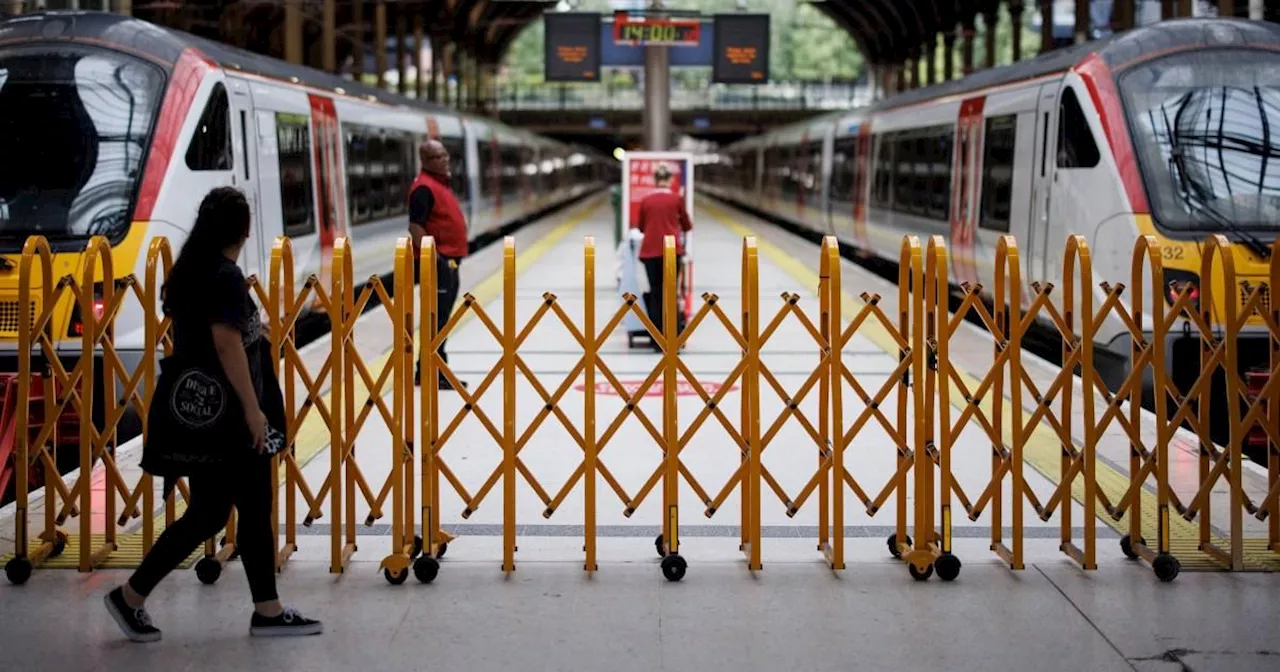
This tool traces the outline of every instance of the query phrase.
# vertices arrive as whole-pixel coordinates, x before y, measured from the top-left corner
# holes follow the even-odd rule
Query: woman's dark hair
[[[219,187],[210,191],[200,204],[196,219],[166,280],[162,293],[164,314],[173,314],[175,308],[181,308],[184,303],[195,300],[201,287],[224,258],[222,251],[239,243],[249,235],[251,219],[249,204],[241,191],[232,187]]]

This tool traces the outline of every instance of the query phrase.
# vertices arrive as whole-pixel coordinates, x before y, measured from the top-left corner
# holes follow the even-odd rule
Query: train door
[[[835,124],[830,124],[825,129],[821,146],[818,156],[820,165],[818,176],[819,192],[819,204],[815,204],[815,218],[823,225],[822,230],[829,234],[835,234],[835,227],[831,212],[831,205],[832,199],[831,186],[834,169],[832,162],[834,147]]]
[[[321,277],[327,284],[334,243],[337,238],[347,235],[347,210],[342,180],[342,162],[339,151],[342,141],[333,99],[308,93],[311,112],[311,120],[313,143],[313,161],[317,191],[316,202],[321,254]]]
[[[230,124],[235,161],[233,182],[245,195],[250,207],[253,234],[242,252],[240,264],[247,276],[256,274],[265,283],[270,282],[266,275],[269,271],[269,257],[272,238],[268,238],[262,226],[262,216],[258,180],[258,167],[257,134],[251,131],[254,126],[252,96],[248,84],[238,79],[228,78],[227,87],[231,94],[229,98],[231,119]]]
[[[1029,222],[1029,240],[1031,257],[1028,261],[1028,271],[1034,279],[1044,280],[1048,273],[1047,258],[1051,235],[1050,209],[1053,177],[1055,172],[1053,159],[1057,134],[1053,131],[1057,126],[1058,97],[1060,82],[1045,83],[1040,89],[1037,108],[1034,140],[1035,144],[1032,184],[1032,209]]]
[[[861,250],[868,251],[872,248],[867,229],[868,180],[871,167],[871,153],[872,147],[871,122],[867,121],[858,128],[857,135],[855,169],[853,184],[853,219],[857,244]]]
[[[984,98],[980,97],[964,101],[961,106],[957,125],[953,171],[957,178],[953,182],[953,195],[951,202],[950,243],[953,275],[959,282],[980,283],[976,266],[976,237],[978,166],[982,139]]]

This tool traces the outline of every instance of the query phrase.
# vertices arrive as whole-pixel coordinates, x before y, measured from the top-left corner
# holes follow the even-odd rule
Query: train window
[[[215,86],[201,115],[186,153],[187,167],[194,171],[225,171],[233,169],[233,157],[229,99],[224,85],[219,82]]]
[[[1014,158],[1016,143],[1016,114],[986,119],[982,170],[979,226],[985,229],[1008,232],[1010,228]]]
[[[1073,90],[1069,87],[1064,89],[1059,112],[1059,133],[1057,153],[1057,167],[1062,168],[1090,168],[1099,164],[1100,154],[1084,113]]]
[[[347,188],[349,196],[349,218],[353,225],[363,224],[371,221],[371,209],[368,191],[367,153],[368,141],[368,134],[365,129],[352,125],[345,125],[346,144]]]
[[[387,216],[387,189],[386,168],[384,163],[385,141],[377,131],[370,129],[370,135],[366,151],[368,177],[367,188],[371,218],[380,219]]]
[[[284,236],[297,237],[311,234],[316,231],[311,169],[312,157],[307,116],[277,112],[276,117],[276,127]]]
[[[874,184],[871,196],[872,205],[878,208],[887,209],[891,207],[890,197],[893,178],[892,157],[894,146],[888,134],[877,134],[875,138],[875,158],[874,163],[875,171]]]
[[[407,188],[407,183],[405,178],[406,168],[406,155],[407,143],[402,135],[395,133],[391,133],[384,139],[383,154],[386,195],[385,193],[387,215],[392,216],[404,214],[407,208],[407,199],[405,195]]]
[[[464,210],[471,197],[468,189],[469,181],[466,168],[465,150],[462,138],[454,137],[439,138],[449,152],[451,167],[451,188],[458,199]]]

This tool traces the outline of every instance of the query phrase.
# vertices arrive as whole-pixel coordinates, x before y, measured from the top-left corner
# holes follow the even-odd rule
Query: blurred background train
[[[114,281],[134,273],[142,280],[149,246],[155,237],[167,237],[176,256],[202,197],[215,186],[232,185],[247,193],[253,213],[252,237],[240,261],[245,272],[266,279],[273,241],[282,234],[292,239],[297,283],[326,270],[335,237],[350,238],[357,281],[392,272],[395,240],[407,234],[407,188],[419,169],[417,145],[430,135],[440,138],[451,154],[453,189],[460,199],[474,247],[531,218],[571,202],[619,179],[615,159],[445,108],[437,108],[333,75],[262,56],[120,15],[82,12],[21,15],[0,24],[0,256],[0,373],[17,371],[15,352],[19,320],[34,320],[43,305],[23,310],[18,301],[20,252],[29,235],[45,236],[54,250],[54,279],[82,271],[86,242],[97,235],[110,242]],[[142,306],[130,298],[115,320],[115,343],[129,372],[141,361],[145,337]],[[73,367],[81,349],[82,323],[79,308],[68,295],[53,308],[53,328],[63,363]]]
[[[1239,302],[1252,286],[1267,285],[1270,248],[1280,228],[1280,26],[1260,21],[1192,19],[1167,21],[1046,54],[1035,59],[889,97],[866,108],[826,115],[737,142],[699,159],[698,182],[701,190],[813,234],[831,234],[857,253],[897,264],[903,234],[944,236],[949,246],[952,283],[981,283],[989,301],[994,284],[995,249],[999,236],[1015,235],[1021,251],[1024,305],[1033,281],[1052,282],[1061,294],[1065,242],[1070,234],[1084,234],[1091,247],[1095,281],[1123,282],[1131,293],[1131,256],[1137,236],[1151,233],[1159,242],[1169,303],[1183,290],[1196,300],[1204,282],[1214,282],[1215,295]],[[1095,358],[1113,390],[1129,371],[1130,341],[1128,329],[1115,314],[1097,326]],[[1199,341],[1193,325],[1184,319],[1169,333],[1164,365],[1184,390],[1199,376]],[[1239,287],[1223,287],[1223,278],[1200,279],[1202,242],[1212,233],[1232,239]],[[1268,333],[1256,316],[1241,341],[1241,368],[1246,371],[1268,366]],[[1106,297],[1095,284],[1093,302],[1096,311]],[[1212,317],[1216,328],[1224,319],[1219,309]]]

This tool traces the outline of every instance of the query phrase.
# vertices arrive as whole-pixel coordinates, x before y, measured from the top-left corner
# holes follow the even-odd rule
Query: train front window
[[[1182,231],[1280,230],[1280,58],[1273,54],[1246,50],[1215,50],[1169,56],[1134,68],[1119,79],[1154,217],[1161,227]]]
[[[0,156],[6,157],[0,164],[0,247],[18,249],[29,235],[42,235],[54,243],[100,235],[114,239],[127,229],[155,113],[163,95],[164,73],[145,62],[111,51],[59,45],[16,48],[0,51]]]

